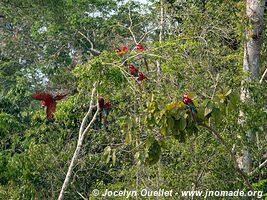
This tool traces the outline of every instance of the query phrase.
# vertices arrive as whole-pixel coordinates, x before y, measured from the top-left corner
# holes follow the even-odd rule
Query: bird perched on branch
[[[191,111],[194,118],[195,119],[196,118],[197,110],[192,100],[192,98],[191,100],[187,94],[184,94],[183,96],[183,100],[184,104],[188,106],[190,110]]]
[[[141,45],[140,43],[136,45],[136,48],[138,53],[142,53],[145,49],[142,44]],[[142,59],[144,64],[145,64],[147,71],[149,71],[147,60],[145,56],[143,54]]]
[[[130,69],[131,75],[139,81],[143,81],[144,79],[148,79],[133,65],[128,66],[130,67]]]
[[[144,60],[144,61],[146,65],[148,71],[148,67],[146,59],[142,57],[135,60],[131,59],[129,64],[127,61],[127,57],[126,55],[128,50],[129,49],[125,46],[121,48],[123,49],[117,48],[116,49],[117,54],[121,57],[124,66],[128,66],[130,68],[130,72],[133,77],[138,81],[144,81],[142,80],[147,79],[139,70],[140,64],[139,64],[135,61],[141,60],[139,59]],[[141,44],[137,44],[136,47],[138,53],[140,53],[144,51],[145,50],[144,48]]]
[[[122,49],[118,48],[116,48],[116,50],[117,54],[121,57],[127,53],[128,49],[126,46],[123,46]]]
[[[46,111],[47,117],[48,120],[52,120],[54,115],[55,110],[56,112],[56,107],[57,101],[64,99],[67,95],[67,94],[52,96],[54,95],[44,92],[40,92],[33,94],[32,97],[35,101],[36,100],[42,101],[41,104],[42,107],[46,107]]]
[[[111,103],[107,101],[106,104],[104,99],[101,95],[98,100],[99,107],[100,111],[100,122],[102,125],[102,114],[104,118],[104,127],[106,130],[107,126],[107,117],[111,108]]]
[[[116,47],[116,51],[119,56],[120,58],[121,56],[121,59],[124,65],[127,66],[128,65],[126,59],[128,58],[126,56],[128,49],[125,45],[124,47],[121,48],[123,49],[117,48]]]
[[[140,43],[136,45],[137,52],[143,52],[145,49]]]

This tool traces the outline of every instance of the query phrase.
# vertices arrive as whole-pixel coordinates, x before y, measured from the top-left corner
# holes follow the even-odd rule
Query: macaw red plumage
[[[104,127],[106,130],[107,126],[107,117],[111,108],[111,103],[107,101],[106,104],[103,97],[101,95],[98,100],[98,104],[100,109],[100,116],[99,114],[100,120],[101,125],[102,123],[102,113],[104,117]]]
[[[122,50],[120,48],[116,48],[116,51],[119,56],[120,57],[121,57],[122,62],[126,67],[128,65],[127,60],[126,54],[128,50],[128,49],[125,45],[124,47],[123,45]]]
[[[116,51],[119,56],[122,57],[127,53],[128,49],[126,46],[123,46],[122,49],[118,48],[116,48]]]
[[[147,79],[140,71],[138,71],[139,79],[137,80],[143,81],[141,80]]]
[[[45,92],[39,92],[34,94],[33,93],[32,97],[35,101],[36,100],[42,101],[41,104],[42,107],[46,107],[46,109],[47,119],[49,120],[53,119],[54,113],[56,110],[56,101],[62,100],[62,99],[66,97],[67,94],[62,95],[58,95],[54,97],[50,94]]]
[[[127,55],[128,48],[125,46],[123,46],[122,49],[118,48],[116,48],[116,50],[117,54],[121,57],[122,61],[125,66],[129,66],[131,75],[135,78],[137,78],[138,81],[142,81],[143,80],[147,78],[138,70],[138,66],[133,59],[130,65],[127,61],[126,53]],[[137,44],[136,47],[137,51],[140,52],[144,51],[144,47],[140,44]],[[147,63],[145,58],[144,57],[144,61],[148,69]]]
[[[126,54],[128,50],[129,49],[125,46],[122,47],[122,51],[125,55]]]
[[[197,112],[197,110],[192,100],[192,98],[191,100],[187,94],[184,94],[183,96],[183,100],[184,104],[188,106],[194,117],[196,116]]]
[[[138,53],[141,53],[146,49],[142,46],[144,45],[141,45],[140,43],[136,45],[136,48]],[[147,71],[149,71],[148,66],[147,60],[145,56],[143,56],[143,61],[147,69]]]
[[[123,55],[123,53],[120,48],[116,48],[117,55],[118,54],[121,58]]]
[[[137,50],[137,52],[142,52],[146,49],[140,44],[141,43],[137,44],[136,48]]]
[[[141,81],[147,78],[139,71],[139,70],[134,67],[134,65],[130,65],[131,76],[132,75],[135,79],[136,77],[138,81]]]

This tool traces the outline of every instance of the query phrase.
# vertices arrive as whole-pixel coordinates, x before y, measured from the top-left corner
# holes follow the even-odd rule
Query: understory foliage
[[[99,1],[69,0],[51,1],[16,0],[0,2],[0,9],[5,17],[0,20],[0,138],[0,199],[56,199],[63,183],[70,161],[76,146],[81,122],[89,108],[91,91],[95,82],[97,86],[97,93],[112,103],[112,109],[108,116],[108,130],[94,124],[87,134],[64,199],[98,199],[90,194],[96,188],[103,192],[107,189],[112,190],[140,190],[146,188],[154,191],[160,189],[180,191],[187,190],[251,190],[238,172],[226,146],[213,134],[218,132],[229,147],[235,147],[234,152],[236,159],[242,157],[242,150],[244,146],[251,149],[254,170],[264,161],[263,154],[267,155],[266,130],[266,79],[261,83],[256,80],[247,85],[251,98],[245,103],[240,101],[241,82],[249,75],[243,73],[243,45],[245,41],[244,30],[250,25],[245,16],[245,2],[240,0],[224,2],[220,0],[194,1],[163,1],[164,15],[163,30],[160,29],[160,2],[153,1],[142,4],[132,1],[128,2],[108,0]],[[57,102],[57,109],[53,121],[46,120],[45,110],[30,96],[36,91],[46,91],[56,93],[68,92],[67,99]],[[141,62],[139,70],[148,78],[138,83],[131,75],[129,68],[123,64],[115,49],[127,45],[129,53],[128,64],[136,58],[146,58],[148,66]],[[261,190],[267,195],[267,172],[264,168],[246,177],[255,190]],[[266,53],[267,47],[265,30],[263,38],[260,74],[264,72],[267,65]],[[181,99],[186,92],[193,101],[197,109],[196,118]],[[257,142],[250,144],[246,138],[248,130],[257,133]],[[139,57],[135,49],[135,40],[145,46],[145,50]],[[239,115],[241,109],[246,111],[245,122],[241,125]],[[92,49],[99,51],[101,55],[94,55]],[[159,35],[164,36],[159,43]]]

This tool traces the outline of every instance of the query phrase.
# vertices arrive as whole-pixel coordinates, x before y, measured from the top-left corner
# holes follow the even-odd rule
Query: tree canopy
[[[85,133],[82,145],[75,161],[69,183],[64,192],[64,199],[99,199],[92,194],[95,188],[102,193],[106,190],[141,190],[145,188],[154,191],[161,189],[179,191],[215,191],[248,190],[262,191],[262,198],[267,197],[267,152],[266,99],[267,33],[263,24],[261,28],[257,23],[261,20],[266,22],[266,7],[264,14],[256,13],[257,21],[247,15],[248,2],[237,0],[228,1],[214,0],[180,1],[168,0],[152,1],[76,0],[2,0],[0,4],[0,185],[0,199],[57,199],[59,194],[84,124],[94,120]],[[52,120],[47,119],[45,109],[31,96],[38,92],[46,92],[53,96],[67,94],[66,98],[56,102]],[[259,56],[256,61],[260,76],[250,79],[252,71],[244,69],[244,60],[248,54],[244,46],[251,40],[256,41]],[[252,167],[249,172],[244,169],[245,148],[249,150],[252,163]],[[98,99],[101,96],[110,103],[111,109],[99,108]],[[183,101],[183,94],[187,94],[196,110],[195,114],[189,105]],[[241,99],[245,87],[248,94],[246,100]],[[248,35],[260,27],[262,31],[254,35]],[[142,45],[143,49],[137,49],[137,44]],[[247,139],[254,134],[254,140]],[[116,48],[123,54],[118,55]],[[127,47],[127,51],[123,52],[123,47]],[[180,195],[172,199],[181,199]]]

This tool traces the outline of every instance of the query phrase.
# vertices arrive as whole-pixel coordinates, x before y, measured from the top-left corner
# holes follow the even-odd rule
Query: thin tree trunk
[[[246,13],[247,17],[251,23],[251,27],[246,30],[246,40],[244,48],[243,71],[249,73],[249,77],[243,81],[242,86],[240,98],[243,103],[250,98],[248,90],[243,84],[247,81],[259,80],[260,55],[262,41],[263,23],[263,16],[264,12],[265,0],[246,0]],[[247,173],[251,172],[252,164],[251,154],[248,147],[243,148],[243,160],[242,162],[243,170]],[[252,131],[248,131],[247,134],[249,142],[255,141],[255,135]],[[242,126],[246,121],[244,112],[240,111],[240,119],[239,121]]]
[[[65,191],[69,183],[70,179],[72,175],[74,165],[79,155],[80,151],[81,150],[83,141],[86,135],[86,134],[94,121],[96,120],[96,117],[99,111],[99,107],[97,103],[97,110],[93,117],[87,126],[86,127],[86,123],[93,110],[94,104],[93,106],[93,102],[95,91],[95,84],[94,87],[92,91],[90,105],[89,109],[87,113],[83,119],[79,132],[79,136],[77,144],[76,149],[71,160],[71,162],[69,166],[68,171],[67,173],[63,184],[59,195],[58,200],[63,200]]]
[[[160,24],[159,29],[160,27],[159,38],[159,43],[161,44],[163,40],[164,24],[164,5],[163,0],[161,0],[160,3]],[[156,62],[157,70],[157,76],[158,78],[157,77],[158,81],[159,81],[161,73],[161,63],[158,59]]]
[[[163,0],[160,0],[160,26],[159,39],[159,43],[161,44],[163,40],[164,28],[164,4]],[[157,188],[160,189],[161,185],[161,156],[160,156],[157,167]],[[161,61],[159,60],[156,61],[157,71],[157,81],[161,80],[160,79],[161,73]],[[155,198],[158,199],[159,199],[159,197]],[[162,53],[162,48],[161,51]]]

